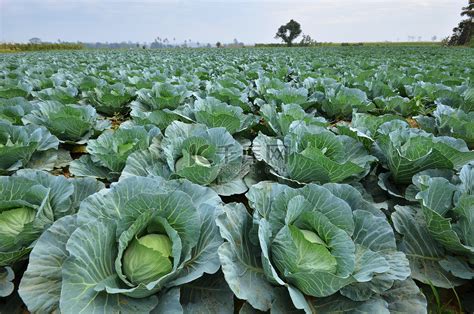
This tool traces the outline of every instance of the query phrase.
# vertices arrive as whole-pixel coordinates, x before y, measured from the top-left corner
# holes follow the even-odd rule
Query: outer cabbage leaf
[[[13,271],[10,267],[0,267],[0,297],[6,297],[10,295],[13,291],[14,289],[14,285],[12,281],[14,280],[15,276],[14,272]]]

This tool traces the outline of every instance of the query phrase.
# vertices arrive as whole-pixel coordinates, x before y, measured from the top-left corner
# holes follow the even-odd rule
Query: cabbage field
[[[46,52],[0,55],[0,313],[342,313],[432,313],[474,312],[474,50],[433,47],[391,47],[373,47],[114,50]]]

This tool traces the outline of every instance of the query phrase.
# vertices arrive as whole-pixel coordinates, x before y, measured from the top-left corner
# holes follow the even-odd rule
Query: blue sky
[[[425,41],[435,35],[439,38],[449,35],[452,28],[462,19],[459,15],[461,7],[467,4],[468,0],[274,0],[212,0],[79,0],[0,0],[0,41],[23,42],[34,36],[49,41],[63,40],[68,41],[104,42],[127,41],[151,42],[157,36],[170,39],[176,38],[176,42],[182,42],[186,39],[203,42],[230,42],[235,38],[246,43],[265,42],[277,42],[273,37],[277,28],[292,18],[300,22],[304,33],[319,41],[345,42],[397,40],[406,41],[409,36],[422,37]]]

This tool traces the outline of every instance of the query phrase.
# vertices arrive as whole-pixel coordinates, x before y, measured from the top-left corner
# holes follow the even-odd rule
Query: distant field
[[[0,53],[24,52],[31,51],[41,51],[64,50],[79,50],[84,48],[81,44],[63,43],[41,43],[35,44],[29,43],[25,44],[19,43],[0,43]]]
[[[310,46],[311,47],[316,47],[327,46],[331,47],[346,46],[366,46],[371,47],[376,46],[376,47],[380,46],[401,47],[432,47],[441,46],[441,42],[362,42],[340,43],[325,42],[321,42]],[[273,43],[269,44],[257,43],[254,47],[286,47],[286,45],[281,43]],[[298,44],[294,44],[294,47],[302,47]]]
[[[29,51],[43,51],[66,50],[74,50],[87,49],[82,44],[58,43],[43,43],[35,44],[27,43],[29,44],[15,43],[0,43],[0,53],[28,52]],[[319,43],[310,47],[319,47],[356,46],[381,47],[385,46],[390,47],[394,46],[407,47],[433,47],[440,46],[441,42],[363,42],[361,43]],[[261,44],[258,43],[254,46],[246,46],[246,48],[250,48],[255,47],[259,48],[268,47],[287,47],[283,44]],[[295,47],[299,47],[299,45],[295,43]],[[128,47],[127,50],[131,50]]]

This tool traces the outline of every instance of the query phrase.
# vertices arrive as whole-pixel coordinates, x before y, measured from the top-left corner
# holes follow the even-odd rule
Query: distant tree
[[[461,16],[467,16],[471,21],[472,22],[474,18],[474,0],[470,0],[468,6],[462,8],[462,11]]]
[[[453,34],[449,40],[449,45],[465,45],[469,43],[472,39],[474,35],[474,0],[469,0],[469,4],[465,7],[462,8],[461,16],[467,16],[468,18],[461,21],[458,26],[453,29]]]
[[[316,45],[317,43],[316,41],[312,39],[310,35],[307,35],[303,34],[302,37],[301,41],[300,41],[299,45],[304,46],[309,46]]]
[[[219,48],[222,46],[221,42],[218,41],[216,44],[216,47]]]
[[[280,26],[275,36],[275,39],[281,38],[283,42],[285,42],[289,47],[293,45],[292,44],[293,40],[297,38],[302,32],[300,24],[292,19],[286,24],[281,26]]]
[[[436,41],[437,40],[437,36],[435,35],[434,36],[433,35],[431,39],[433,40],[431,41]]]
[[[40,38],[34,37],[30,39],[29,38],[29,42],[32,44],[40,44],[42,42]]]

